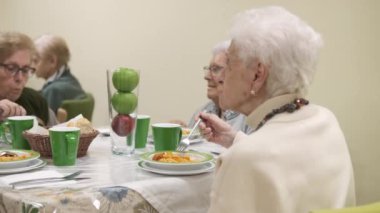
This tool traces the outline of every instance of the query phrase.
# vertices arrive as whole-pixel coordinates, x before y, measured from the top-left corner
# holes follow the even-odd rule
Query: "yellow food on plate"
[[[4,155],[0,157],[0,162],[8,162],[12,161],[21,160],[25,159],[31,156],[30,154],[24,154],[15,156],[11,155],[13,156],[9,155],[10,156]]]
[[[156,153],[152,158],[152,160],[161,162],[172,163],[179,163],[196,162],[192,160],[188,154],[178,154],[171,152],[164,152],[160,153]]]
[[[186,128],[182,128],[182,135],[184,136],[188,136],[186,135],[190,134],[191,129]]]

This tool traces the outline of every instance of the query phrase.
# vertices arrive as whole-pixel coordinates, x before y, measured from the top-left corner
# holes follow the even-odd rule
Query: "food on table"
[[[111,125],[112,129],[117,135],[121,136],[125,136],[129,135],[132,131],[135,124],[135,119],[128,115],[119,114],[113,118]]]
[[[182,136],[186,136],[190,133],[191,129],[186,128],[182,128]]]
[[[118,69],[113,73],[112,80],[114,87],[120,92],[130,92],[134,90],[132,89],[135,89],[139,82],[139,77],[138,73],[134,70],[129,68],[124,68],[122,67]]]
[[[188,137],[191,131],[191,129],[189,128],[182,128],[182,138]],[[192,135],[192,137],[193,139],[200,136],[200,134],[199,129],[195,129]]]
[[[117,91],[112,95],[111,99],[111,103],[114,110],[118,113],[113,119],[111,125],[113,131],[118,135],[123,137],[127,136],[131,133],[133,129],[135,124],[135,119],[129,115],[134,112],[136,108],[138,103],[138,99],[136,95],[132,92],[137,86],[139,82],[139,76],[138,72],[134,70],[129,68],[125,68],[121,67],[114,71],[112,75],[112,81],[113,85]]]
[[[20,154],[14,153],[8,153],[10,154],[5,154],[0,156],[0,162],[6,162],[18,160],[22,160],[27,158],[31,156],[31,154],[29,153]]]
[[[121,114],[129,114],[133,112],[136,109],[137,105],[137,97],[135,94],[131,93],[116,92],[112,97],[111,100],[112,105],[117,112]]]
[[[171,152],[160,152],[162,153],[157,153],[153,155],[152,160],[161,162],[174,163],[183,163],[192,162],[196,162],[196,161],[191,159],[191,157],[187,154],[179,154]]]
[[[88,119],[84,118],[79,118],[81,119],[69,121],[66,126],[69,127],[76,127],[80,128],[80,133],[88,133],[93,131],[93,128],[91,123]]]

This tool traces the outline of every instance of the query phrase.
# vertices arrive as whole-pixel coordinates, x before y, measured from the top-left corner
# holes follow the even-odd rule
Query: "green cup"
[[[20,149],[29,150],[31,149],[29,144],[27,140],[22,135],[23,131],[27,130],[33,127],[35,118],[35,116],[11,116],[13,117],[8,117],[5,122],[2,123],[0,127],[0,134],[2,137],[4,142],[11,144],[14,149]],[[10,131],[10,136],[8,132],[7,134],[7,129],[11,130]]]
[[[52,151],[53,164],[57,166],[68,166],[75,165],[76,161],[80,135],[80,129],[76,127],[62,127],[56,126],[58,127],[53,127],[49,129],[50,142]]]
[[[138,115],[137,118],[137,122],[135,136],[135,148],[145,148],[147,141],[148,131],[149,133],[150,116],[148,115]]]
[[[182,135],[182,129],[180,125],[179,124],[165,123],[157,123],[152,125],[153,138],[154,142],[154,146],[156,151],[161,151],[176,150],[177,146],[181,139]]]

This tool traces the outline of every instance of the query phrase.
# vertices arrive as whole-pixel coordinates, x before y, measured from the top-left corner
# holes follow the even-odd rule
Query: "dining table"
[[[100,134],[92,142],[85,156],[78,158],[74,166],[55,166],[50,158],[41,158],[47,165],[28,171],[12,174],[0,174],[0,213],[27,212],[35,213],[66,212],[72,213],[81,212],[89,213],[94,212],[145,212],[149,213],[160,212],[165,213],[176,212],[207,212],[210,200],[209,196],[214,175],[213,169],[199,174],[172,174],[156,173],[144,170],[139,165],[143,153],[155,151],[152,143],[148,143],[144,149],[136,149],[134,155],[126,156],[112,154],[110,137]],[[37,176],[42,178],[53,172],[63,176],[77,171],[83,172],[77,177],[83,177],[83,180],[70,180],[52,184],[45,183],[17,188],[5,183],[10,179],[19,178],[18,176],[29,177]],[[212,153],[215,160],[219,153],[223,152],[224,148],[216,144],[201,140],[198,142],[190,145],[189,149],[205,153]]]

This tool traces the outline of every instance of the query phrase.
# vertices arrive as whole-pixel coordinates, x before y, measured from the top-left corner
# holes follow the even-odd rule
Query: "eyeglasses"
[[[27,66],[21,67],[16,64],[8,64],[0,63],[0,67],[6,68],[5,69],[13,76],[14,76],[19,72],[21,72],[23,76],[27,77],[31,77],[34,73],[36,71],[35,68]]]
[[[206,73],[204,74],[207,74],[207,72],[212,72],[210,73],[214,76],[218,76],[225,67],[220,66],[216,65],[210,65],[212,66],[207,66],[203,67],[203,68]]]

